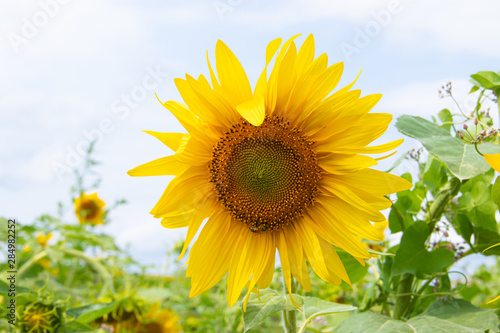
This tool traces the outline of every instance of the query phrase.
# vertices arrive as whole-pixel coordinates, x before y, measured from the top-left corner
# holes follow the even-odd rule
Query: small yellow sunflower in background
[[[104,224],[104,212],[103,207],[105,206],[105,202],[98,197],[97,193],[89,194],[82,193],[80,197],[75,198],[74,202],[75,206],[75,213],[79,220],[80,224],[88,223],[94,225]]]
[[[403,139],[376,146],[367,146],[385,132],[392,119],[391,114],[369,113],[382,95],[360,96],[360,90],[351,90],[353,83],[331,94],[342,76],[343,63],[329,65],[326,53],[314,58],[315,45],[311,34],[298,50],[293,37],[282,45],[281,37],[269,43],[266,50],[266,65],[253,91],[243,68],[231,50],[220,39],[216,46],[216,76],[209,62],[210,82],[202,75],[174,81],[186,105],[173,101],[162,103],[179,121],[189,134],[148,132],[173,150],[175,154],[158,159],[128,171],[131,176],[175,175],[151,213],[167,228],[188,227],[186,242],[179,258],[183,256],[205,218],[209,218],[190,251],[186,275],[191,278],[191,298],[215,285],[228,273],[228,305],[233,306],[245,286],[248,290],[244,306],[252,289],[268,288],[272,280],[275,264],[275,254],[278,250],[287,289],[291,291],[291,273],[306,291],[311,288],[306,261],[324,281],[338,286],[342,280],[351,283],[343,265],[332,244],[343,249],[364,265],[364,260],[372,257],[360,239],[382,241],[386,218],[379,212],[390,207],[392,202],[383,196],[411,188],[412,184],[399,177],[368,168],[377,164],[377,160],[364,154],[385,153],[399,146]],[[269,74],[267,68],[274,57],[275,63]]]
[[[43,232],[39,231],[37,236],[36,239],[37,243],[39,243],[42,247],[46,247],[48,242],[53,236],[53,234],[49,232],[46,236]],[[30,250],[32,249],[30,248],[29,248]]]
[[[160,305],[156,303],[152,305],[144,315],[142,320],[140,329],[136,332],[147,333],[177,333],[182,331],[182,327],[177,323],[179,316],[172,310],[165,308],[160,310]]]

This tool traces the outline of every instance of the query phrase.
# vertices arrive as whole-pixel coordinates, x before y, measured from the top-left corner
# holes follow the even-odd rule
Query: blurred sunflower
[[[53,234],[49,232],[47,235],[40,231],[37,236],[36,239],[37,243],[41,245],[42,247],[46,247],[48,242],[53,236]],[[31,248],[30,249],[31,251]]]
[[[159,304],[155,303],[154,305],[150,306],[148,310],[144,315],[139,330],[136,332],[153,333],[177,333],[182,331],[182,327],[177,324],[179,317],[175,312],[167,308],[162,309],[160,310]]]
[[[27,306],[22,312],[20,319],[20,324],[22,328],[22,332],[37,333],[51,333],[56,332],[61,323],[62,314],[61,309],[51,304],[45,304],[42,302],[38,301]]]
[[[397,176],[370,169],[378,160],[365,155],[388,152],[401,144],[402,139],[370,148],[366,146],[384,133],[392,119],[391,114],[369,113],[382,95],[360,96],[360,90],[350,90],[354,82],[332,94],[341,77],[343,64],[339,63],[329,66],[326,53],[314,58],[314,40],[311,34],[298,51],[293,37],[281,45],[281,38],[271,41],[266,50],[266,64],[253,92],[243,67],[229,48],[220,39],[216,46],[216,62],[217,78],[208,60],[211,84],[203,75],[174,80],[186,105],[171,100],[163,104],[190,134],[147,132],[175,151],[174,155],[163,157],[130,170],[129,176],[175,175],[151,213],[167,228],[188,227],[186,241],[179,258],[183,256],[205,218],[209,218],[190,251],[186,276],[191,278],[191,298],[216,285],[228,272],[228,304],[233,306],[245,285],[248,290],[244,306],[253,287],[267,288],[272,280],[277,248],[287,289],[291,291],[291,273],[307,291],[311,288],[306,261],[323,280],[336,285],[349,279],[344,267],[332,244],[347,251],[362,264],[371,256],[361,239],[379,241],[384,239],[379,226],[387,220],[379,211],[391,207],[391,201],[383,196],[412,187],[411,183]],[[275,56],[275,63],[268,77],[267,67]]]
[[[75,206],[75,213],[79,220],[80,224],[88,223],[94,225],[104,224],[104,212],[103,207],[105,206],[105,202],[98,197],[97,193],[89,194],[82,193],[80,197],[75,198],[74,202]]]

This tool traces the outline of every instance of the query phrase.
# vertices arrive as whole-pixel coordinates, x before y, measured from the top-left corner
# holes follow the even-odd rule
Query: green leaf
[[[58,328],[57,332],[60,333],[91,333],[96,332],[94,333],[103,332],[99,330],[91,327],[78,321],[71,321]]]
[[[394,262],[392,274],[397,275],[405,273],[410,273],[415,275],[419,278],[436,273],[443,270],[447,266],[451,265],[454,259],[454,254],[449,250],[443,247],[434,250],[429,252],[426,248],[425,243],[430,233],[428,225],[422,221],[417,221],[410,226],[404,233],[401,240],[400,246],[394,258]]]
[[[108,303],[95,303],[87,305],[80,307],[69,309],[66,313],[69,318],[74,318],[81,323],[86,324],[111,312],[116,308],[120,301],[120,300],[114,302]]]
[[[405,323],[374,312],[367,312],[354,315],[341,322],[334,330],[333,333],[380,333],[384,332],[421,333],[447,333],[454,332],[483,333],[488,330],[495,333],[500,322],[495,312],[495,309],[484,309],[473,306],[467,301],[461,299],[457,299],[452,302],[448,302],[441,300],[432,303],[424,313],[411,319]]]
[[[452,302],[448,302],[439,300],[430,305],[428,309],[423,314],[409,320],[407,323],[415,329],[417,333],[424,332],[434,332],[438,333],[455,332],[482,333],[489,329],[492,333],[497,331],[497,326],[500,322],[496,314],[494,309],[484,309],[473,306],[470,302],[460,299],[456,299]]]
[[[378,333],[387,332],[410,333],[415,333],[415,330],[404,322],[399,320],[394,320],[389,317],[373,312],[363,312],[352,316],[341,322],[333,331],[333,333]]]
[[[295,309],[288,295],[286,296],[282,296],[273,291],[268,289],[260,290],[260,301],[256,294],[251,294],[247,305],[246,312],[244,312],[243,317],[245,332],[258,325],[268,317],[279,311],[285,310],[289,311]],[[302,296],[294,294],[292,295],[296,303],[300,306],[304,305],[304,300]]]
[[[442,124],[441,127],[445,129],[449,132],[451,128],[453,122],[453,118],[449,109],[442,109],[438,114],[439,117],[442,123],[448,123],[446,124]]]
[[[392,233],[406,230],[414,221],[414,217],[420,212],[422,203],[426,196],[426,189],[423,182],[417,182],[411,190],[402,191],[397,193],[397,202],[391,207],[391,211],[389,214],[389,227]]]
[[[481,71],[477,73],[470,76],[483,87],[487,89],[492,89],[497,87],[500,86],[500,75],[494,72],[490,71]]]
[[[432,194],[435,196],[440,188],[448,181],[448,176],[446,172],[446,168],[442,162],[435,158],[431,155],[429,155],[428,159],[425,166],[423,180],[424,184],[430,188]]]
[[[336,313],[352,311],[356,310],[357,308],[350,305],[341,304],[329,302],[315,297],[304,297],[304,314],[306,318],[301,328],[300,332],[305,331],[305,327],[309,324],[309,322],[315,318],[323,315],[327,315]]]
[[[465,143],[461,140],[450,135],[450,133],[443,128],[431,122],[420,117],[405,115],[399,117],[395,125],[398,130],[404,134],[419,140],[428,151],[442,161],[455,176],[461,180],[468,179],[486,172],[490,170],[490,166],[476,151],[474,145]],[[478,145],[479,150],[483,153],[487,153],[491,154],[500,153],[500,145],[486,142]]]
[[[469,93],[470,94],[476,92],[478,90],[479,90],[480,87],[476,85],[474,85],[471,89]]]
[[[500,206],[500,177],[497,177],[497,178],[492,188],[491,193],[492,199],[499,208]]]
[[[453,221],[453,225],[459,228],[455,228],[458,233],[470,244],[471,240],[471,237],[473,233],[473,227],[471,223],[465,214],[461,213],[458,213],[455,217]]]
[[[474,237],[475,235],[474,247],[475,251],[482,253],[485,255],[500,255],[500,246],[493,247],[487,250],[486,249],[492,246],[500,243],[500,234],[484,228],[478,227],[474,227]]]
[[[498,226],[495,217],[497,207],[492,198],[492,185],[490,184],[494,176],[494,172],[492,169],[485,174],[475,177],[464,184],[461,189],[462,195],[459,200],[459,212],[465,215],[473,226],[485,228],[494,232],[498,232]]]

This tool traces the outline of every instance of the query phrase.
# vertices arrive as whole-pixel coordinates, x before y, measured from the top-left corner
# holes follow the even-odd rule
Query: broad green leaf
[[[430,154],[424,169],[424,173],[423,180],[424,184],[430,188],[432,194],[435,196],[440,188],[447,182],[448,178],[444,164],[440,161],[435,158]]]
[[[484,309],[473,306],[467,301],[461,299],[457,299],[452,302],[447,302],[439,300],[430,305],[428,309],[422,314],[411,319],[406,322],[395,320],[383,315],[372,312],[367,312],[354,315],[341,322],[332,333],[380,333],[384,332],[391,333],[407,332],[418,333],[448,333],[452,332],[483,333],[488,330],[495,333],[498,329],[497,326],[500,322],[497,315],[495,313],[495,309]]]
[[[442,109],[438,114],[439,117],[442,123],[444,123],[440,126],[445,129],[449,132],[451,128],[453,122],[453,118],[451,114],[450,110],[446,109]]]
[[[424,221],[417,221],[410,226],[404,233],[401,240],[400,246],[394,258],[394,262],[392,274],[397,275],[405,273],[415,274],[418,278],[422,278],[426,275],[430,275],[441,271],[446,267],[452,264],[455,255],[449,250],[443,247],[434,250],[429,252],[426,247],[425,243],[429,235],[429,227]]]
[[[333,333],[380,333],[385,332],[411,333],[415,333],[415,330],[410,326],[404,322],[399,320],[394,320],[389,317],[373,312],[363,312],[352,316],[341,322],[333,331]]]
[[[482,175],[473,178],[463,185],[461,189],[462,195],[459,200],[459,213],[464,214],[473,226],[480,227],[496,232],[498,231],[498,226],[495,217],[497,207],[492,198],[492,185],[490,184],[494,176],[494,171],[491,169],[490,171]]]
[[[489,329],[492,332],[496,332],[500,323],[494,309],[484,309],[473,306],[470,302],[460,299],[456,299],[452,303],[439,300],[430,305],[428,309],[422,314],[411,319],[406,323],[411,326],[419,333],[425,333],[429,332],[438,333],[459,332],[482,333]]]
[[[483,290],[478,286],[478,284],[474,282],[472,283],[470,283],[462,288],[460,292],[460,295],[465,299],[469,301],[471,300]]]
[[[437,125],[423,118],[414,116],[404,115],[399,117],[395,125],[398,130],[404,134],[414,138],[418,139],[429,152],[445,163],[449,170],[459,179],[468,179],[486,172],[490,170],[490,166],[476,151],[474,145],[465,143],[460,139],[452,137],[449,132]],[[482,153],[487,153],[491,154],[500,153],[500,145],[492,143],[483,143],[477,146]]]
[[[493,186],[491,191],[491,195],[493,200],[497,206],[497,208],[500,207],[500,177],[497,177],[497,178]]]
[[[71,321],[58,328],[57,332],[60,333],[98,333],[103,331],[96,329],[95,329],[90,326],[89,326],[78,321]]]
[[[475,235],[474,248],[476,252],[482,253],[486,255],[500,255],[500,246],[493,247],[489,249],[488,248],[496,244],[500,243],[500,234],[496,232],[493,232],[484,228],[478,227],[474,227],[474,237]]]
[[[357,308],[350,305],[334,303],[330,302],[314,297],[304,297],[304,314],[306,319],[302,324],[300,332],[304,332],[307,325],[315,318],[320,316],[343,312],[353,311],[357,309]]]
[[[455,230],[470,244],[472,233],[473,235],[473,227],[467,216],[464,214],[459,212],[455,217],[453,220],[453,225],[455,226]]]
[[[120,301],[119,300],[114,302],[108,303],[95,303],[87,305],[80,307],[69,309],[66,313],[69,318],[73,318],[82,323],[86,324],[111,312],[116,308]]]
[[[477,73],[470,76],[483,87],[487,89],[493,89],[499,86],[500,86],[500,75],[494,72],[490,71],[481,71]]]
[[[243,315],[243,319],[245,330],[245,332],[258,325],[268,317],[279,311],[285,310],[289,311],[295,309],[288,295],[286,296],[282,296],[277,294],[271,290],[266,289],[260,291],[260,301],[256,294],[250,295],[246,310]],[[303,297],[295,294],[293,294],[293,298],[298,305],[302,307],[304,303]]]

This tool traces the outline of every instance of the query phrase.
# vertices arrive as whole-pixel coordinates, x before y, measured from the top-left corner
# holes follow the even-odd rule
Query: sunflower
[[[179,316],[173,311],[167,308],[160,309],[159,303],[154,303],[148,310],[145,314],[140,328],[137,332],[152,333],[177,333],[182,331],[182,327],[177,323]]]
[[[104,224],[104,214],[103,207],[105,206],[105,202],[98,197],[97,193],[89,194],[82,193],[81,196],[74,199],[75,209],[75,213],[79,220],[80,224],[88,223],[94,225]]]
[[[172,100],[162,103],[177,119],[189,134],[145,131],[176,152],[130,170],[130,176],[175,175],[151,213],[166,228],[188,227],[186,241],[179,258],[183,257],[198,230],[202,228],[190,251],[186,275],[191,278],[191,298],[216,285],[227,273],[227,296],[230,307],[237,301],[243,288],[247,288],[244,309],[251,290],[267,288],[272,280],[275,264],[275,254],[278,249],[286,287],[290,293],[292,274],[307,292],[311,287],[307,264],[325,281],[338,286],[343,281],[350,283],[347,273],[332,244],[345,250],[364,265],[364,260],[373,257],[360,240],[382,241],[386,218],[379,211],[391,207],[391,201],[384,196],[411,188],[411,184],[402,178],[368,168],[377,164],[377,160],[364,154],[386,153],[400,145],[403,139],[376,146],[366,146],[384,133],[392,119],[391,114],[369,113],[382,95],[360,96],[360,90],[351,90],[353,83],[331,94],[342,76],[343,64],[337,63],[329,66],[326,53],[314,58],[314,38],[309,34],[298,51],[293,37],[283,44],[281,38],[271,41],[266,48],[266,65],[253,90],[242,66],[230,49],[220,39],[216,45],[216,76],[207,57],[210,82],[202,75],[196,79],[188,75],[183,79],[175,79],[175,83],[186,105]],[[269,74],[267,68],[274,57],[275,63]]]
[[[46,236],[43,232],[39,231],[36,238],[37,243],[41,245],[42,247],[46,247],[48,245],[48,241],[53,237],[53,234],[49,232]],[[29,247],[29,250],[31,250],[31,247]]]

